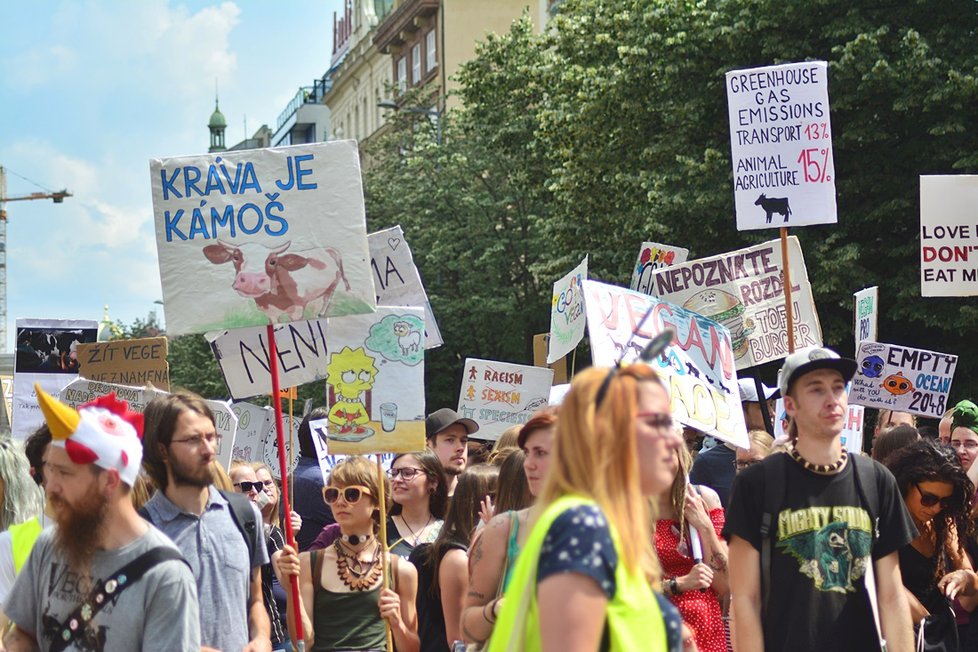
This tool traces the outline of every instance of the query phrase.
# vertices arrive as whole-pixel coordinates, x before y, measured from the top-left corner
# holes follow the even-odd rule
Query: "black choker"
[[[822,475],[832,475],[837,473],[845,466],[848,456],[847,450],[843,448],[840,458],[831,465],[823,464],[814,464],[804,459],[793,445],[789,450],[790,456],[805,469],[814,473]]]
[[[353,534],[349,535],[341,534],[340,538],[345,542],[353,546],[357,546],[361,543],[366,543],[371,539],[373,535],[368,533],[369,534],[361,535]]]

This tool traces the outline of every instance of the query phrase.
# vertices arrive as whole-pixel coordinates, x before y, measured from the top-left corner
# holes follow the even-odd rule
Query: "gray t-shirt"
[[[256,505],[252,505],[256,521],[254,555],[249,561],[248,546],[233,519],[228,501],[211,485],[208,501],[200,517],[182,510],[158,490],[145,506],[154,524],[175,543],[190,564],[195,578],[202,608],[200,612],[201,641],[203,645],[227,652],[242,650],[249,642],[249,622],[247,609],[250,593],[252,570],[268,562],[260,513]]]
[[[200,648],[199,608],[195,582],[188,566],[180,560],[168,560],[159,563],[121,593],[119,600],[111,600],[87,623],[79,623],[87,629],[68,649],[82,651],[96,650],[130,652],[135,650],[169,652],[176,650],[195,650]],[[69,570],[53,544],[54,527],[40,533],[29,558],[19,574],[3,609],[10,619],[21,628],[33,633],[41,650],[47,650],[62,632],[62,624],[89,596],[85,586],[80,586],[78,573]],[[96,552],[91,567],[91,574],[96,583],[106,580],[124,566],[146,552],[159,546],[174,547],[170,540],[152,526],[147,533],[121,548]]]

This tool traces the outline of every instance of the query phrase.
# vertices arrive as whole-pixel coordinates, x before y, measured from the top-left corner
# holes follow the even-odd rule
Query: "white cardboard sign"
[[[783,284],[783,269],[780,240],[772,240],[752,247],[683,263],[657,272],[650,281],[650,294],[722,323],[730,332],[738,370],[787,357],[787,320]],[[791,270],[793,321],[796,349],[822,344],[822,335],[802,250],[797,237],[791,235],[788,239],[788,252]]]
[[[746,230],[837,223],[834,161],[828,91],[827,64],[821,60],[730,71],[726,75],[737,230]]]
[[[75,408],[112,392],[116,392],[116,397],[127,402],[130,410],[142,413],[149,402],[157,396],[169,393],[161,390],[143,387],[132,387],[78,378],[60,391],[59,398],[62,402]],[[206,400],[205,402],[214,415],[216,433],[222,437],[217,449],[217,457],[226,470],[229,466],[235,441],[238,420],[228,403],[214,400]]]
[[[943,296],[978,296],[978,175],[920,176],[921,266],[921,292],[924,297]]]
[[[862,342],[857,353],[858,369],[849,392],[849,403],[876,408],[910,413],[930,418],[940,418],[948,407],[948,397],[958,356],[885,343]]]
[[[371,312],[376,304],[368,247],[358,151],[355,141],[334,141],[292,147],[221,152],[213,154],[151,159],[150,168],[158,252],[168,336]]]
[[[855,337],[855,345],[857,349],[862,341],[877,341],[878,306],[878,286],[873,286],[854,293]]]
[[[669,266],[686,262],[689,251],[683,248],[651,242],[643,242],[639,252],[637,261],[632,274],[629,288],[646,294],[651,294],[650,288],[651,278],[654,273]]]
[[[587,278],[588,256],[574,269],[555,283],[553,287],[550,318],[550,337],[548,341],[547,363],[551,364],[569,354],[583,338],[585,330],[584,299],[582,289],[583,280]]]
[[[671,346],[650,364],[663,376],[670,393],[673,416],[680,422],[743,448],[749,447],[747,432],[741,407],[734,357],[729,331],[717,322],[682,307],[627,289],[588,280],[584,284],[588,326],[593,361],[596,365],[611,367],[621,360],[627,362],[635,360],[651,339],[669,327],[676,332]],[[644,317],[642,328],[636,331]]]
[[[533,414],[547,406],[553,379],[553,369],[471,358],[466,358],[457,411],[462,417],[472,419],[481,426],[475,437],[486,440],[496,440],[507,429],[513,425],[526,423]]]
[[[375,284],[377,304],[388,306],[423,306],[425,311],[425,348],[429,349],[441,346],[443,342],[441,334],[436,322],[418,270],[414,262],[412,253],[400,225],[367,235]]]
[[[272,393],[266,326],[253,328],[228,330],[208,335],[212,339],[211,345],[220,367],[232,399],[238,400]],[[275,327],[275,339],[281,388],[289,388],[316,381],[324,377],[328,354],[326,340],[327,319],[283,323]]]

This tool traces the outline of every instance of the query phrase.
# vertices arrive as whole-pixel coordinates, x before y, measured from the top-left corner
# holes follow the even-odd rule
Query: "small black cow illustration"
[[[755,202],[755,206],[761,206],[766,213],[766,223],[770,224],[772,219],[773,214],[777,213],[784,217],[784,222],[787,223],[788,219],[791,214],[791,210],[787,198],[767,198],[765,194],[761,194]]]

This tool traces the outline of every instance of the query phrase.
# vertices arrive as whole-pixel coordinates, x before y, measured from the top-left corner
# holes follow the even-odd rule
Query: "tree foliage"
[[[401,222],[421,268],[447,345],[429,357],[429,399],[454,404],[460,360],[469,355],[529,362],[529,335],[545,330],[550,285],[588,253],[593,277],[626,284],[640,241],[650,239],[689,247],[693,257],[708,256],[777,237],[777,231],[735,231],[724,72],[728,70],[812,59],[828,60],[839,224],[793,230],[802,243],[827,345],[852,354],[852,292],[871,285],[880,285],[880,340],[960,354],[955,395],[974,395],[976,357],[969,333],[978,325],[978,308],[963,299],[921,299],[919,275],[919,175],[978,172],[978,40],[978,11],[973,0],[919,0],[881,5],[830,0],[566,0],[545,33],[534,34],[526,18],[503,37],[490,37],[459,75],[461,106],[444,118],[445,140],[440,147],[403,111],[374,151],[379,163],[367,173],[368,213],[374,228]]]

